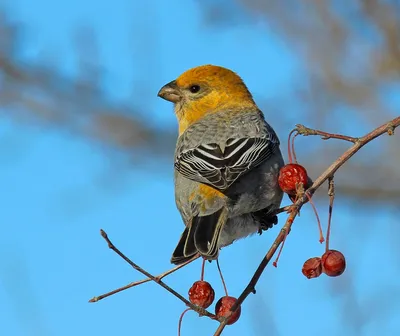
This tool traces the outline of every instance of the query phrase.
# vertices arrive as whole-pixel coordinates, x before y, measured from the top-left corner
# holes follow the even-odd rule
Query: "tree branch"
[[[123,259],[136,270],[143,274],[162,287],[179,299],[189,307],[195,311],[201,316],[206,316],[212,319],[216,318],[214,314],[212,314],[205,309],[193,304],[173,289],[164,283],[163,281],[149,273],[136,264],[127,257],[113,244],[104,230],[100,230],[101,235],[105,240],[108,244],[108,247],[121,257]]]
[[[235,304],[231,309],[232,313],[242,304],[249,294],[255,292],[255,287],[260,277],[286,235],[290,232],[293,222],[302,206],[307,200],[307,194],[312,194],[327,180],[332,177],[337,170],[365,145],[385,133],[393,136],[395,128],[400,125],[400,116],[399,116],[372,131],[361,138],[352,138],[344,136],[340,137],[329,133],[324,133],[324,136],[328,138],[335,138],[353,142],[353,141],[348,139],[354,139],[354,145],[352,146],[346,151],[336,160],[317,178],[309,189],[293,204],[293,208],[283,227],[269,250],[258,267],[249,283],[243,291]],[[228,316],[222,319],[219,326],[213,336],[219,336],[224,329],[230,316]],[[321,135],[321,132],[315,131],[307,128],[302,125],[296,125],[297,129],[307,129],[315,132],[310,132],[306,135]]]
[[[111,296],[120,292],[147,282],[152,281],[152,278],[147,278],[132,282],[124,286],[98,296],[95,296],[87,302],[92,303],[97,302],[107,297]],[[196,260],[201,256],[198,254],[191,259],[160,274],[155,277],[156,279],[160,280],[169,275],[182,268],[195,260]]]
[[[297,124],[296,129],[298,133],[304,136],[315,135],[319,135],[324,140],[333,139],[337,139],[347,141],[354,143],[355,143],[360,139],[358,138],[352,137],[338,134],[323,132],[325,131],[316,130],[303,126],[305,125]]]

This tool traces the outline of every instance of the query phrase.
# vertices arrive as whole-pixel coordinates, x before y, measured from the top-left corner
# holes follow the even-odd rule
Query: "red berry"
[[[212,303],[214,301],[215,293],[212,287],[208,282],[204,281],[196,281],[189,290],[188,295],[189,293],[189,298],[190,302],[203,308],[208,308]]]
[[[280,169],[278,180],[278,183],[282,191],[290,195],[296,195],[297,188],[301,183],[305,188],[308,183],[308,177],[306,169],[302,166],[298,164],[287,164]]]
[[[217,318],[224,317],[228,316],[231,312],[231,307],[236,303],[237,299],[233,297],[227,296],[223,296],[225,297],[220,298],[216,304],[215,309],[215,314]],[[241,314],[241,309],[240,305],[237,309],[231,316],[228,320],[227,324],[230,325],[235,323],[239,318]]]
[[[318,277],[322,274],[322,269],[321,258],[318,257],[314,257],[309,259],[304,263],[302,270],[302,273],[309,279]]]
[[[329,276],[333,277],[341,275],[345,270],[346,266],[346,263],[344,255],[340,252],[336,250],[328,250],[328,251],[324,253],[321,259],[322,265],[322,271]]]

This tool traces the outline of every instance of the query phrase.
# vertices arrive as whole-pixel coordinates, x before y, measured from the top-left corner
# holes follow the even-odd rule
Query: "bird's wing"
[[[185,177],[191,180],[209,185],[219,190],[223,191],[230,187],[238,178],[255,167],[259,165],[273,154],[275,147],[279,145],[278,139],[271,133],[269,137],[231,138],[227,140],[223,150],[217,143],[202,144],[194,148],[182,150],[176,157],[175,162],[175,167],[177,171]]]

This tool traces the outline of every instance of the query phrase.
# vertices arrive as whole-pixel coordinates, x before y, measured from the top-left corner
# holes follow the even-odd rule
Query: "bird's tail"
[[[227,221],[228,217],[228,210],[224,207],[210,215],[204,216],[198,216],[194,217],[190,225],[186,227],[171,258],[171,263],[176,264],[180,264],[188,260],[198,253],[206,259],[211,260],[217,258],[219,250],[218,243],[219,237],[223,227]]]

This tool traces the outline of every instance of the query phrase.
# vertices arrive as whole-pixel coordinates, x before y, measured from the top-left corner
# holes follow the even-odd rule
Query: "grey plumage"
[[[228,109],[208,114],[187,128],[178,139],[175,155],[175,193],[176,203],[186,227],[170,261],[178,265],[198,252],[209,260],[217,258],[219,249],[230,244],[234,241],[270,227],[276,220],[272,212],[280,206],[283,194],[278,185],[277,179],[280,169],[284,163],[279,147],[278,137],[257,108],[238,111]],[[200,191],[202,183],[222,192],[216,197],[209,197]]]

